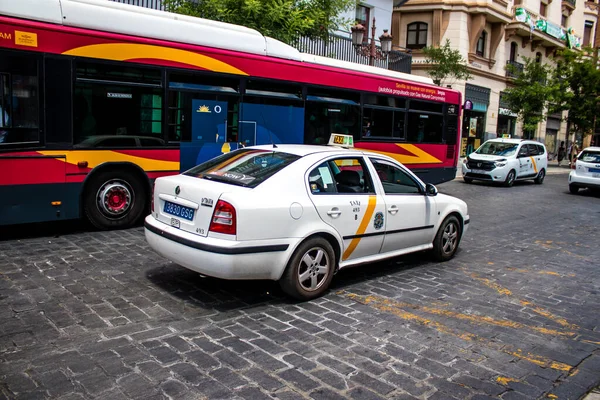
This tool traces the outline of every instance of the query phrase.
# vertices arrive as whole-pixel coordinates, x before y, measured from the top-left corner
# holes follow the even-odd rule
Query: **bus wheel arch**
[[[131,163],[105,163],[93,169],[88,175],[85,180],[80,194],[81,198],[81,212],[96,228],[104,230],[113,229],[120,229],[132,226],[140,220],[148,211],[151,187],[149,178],[139,166]]]

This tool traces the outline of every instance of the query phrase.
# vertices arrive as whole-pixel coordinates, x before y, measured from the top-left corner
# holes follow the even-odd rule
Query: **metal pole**
[[[375,38],[376,30],[375,21],[375,17],[373,17],[372,32],[370,47],[369,60],[369,64],[370,66],[374,66],[374,64],[376,56],[376,49]]]

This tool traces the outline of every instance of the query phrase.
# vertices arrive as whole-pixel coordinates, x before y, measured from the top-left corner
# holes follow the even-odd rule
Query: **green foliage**
[[[426,57],[426,63],[434,65],[428,71],[429,76],[432,78],[437,85],[441,85],[443,81],[450,77],[453,77],[458,80],[466,80],[471,78],[467,65],[459,50],[455,50],[451,49],[449,40],[447,39],[444,45],[440,47],[429,46],[424,48],[423,51]]]
[[[167,11],[244,26],[255,29],[265,35],[279,40],[289,44],[294,44],[296,39],[300,36],[326,39],[329,33],[338,27],[350,23],[339,16],[340,14],[351,9],[356,5],[356,0],[164,0],[163,2]]]
[[[554,102],[551,112],[568,110],[568,120],[573,130],[584,134],[590,134],[593,130],[597,115],[600,111],[600,71],[595,66],[595,60],[589,56],[593,50],[587,48],[587,52],[567,50],[560,53],[561,57],[553,74],[554,90],[552,94]]]
[[[549,82],[549,77],[552,71],[548,65],[539,63],[534,59],[523,57],[525,63],[522,71],[518,70],[515,65],[509,64],[506,68],[516,78],[512,84],[513,86],[504,91],[504,99],[509,103],[512,110],[518,113],[518,117],[523,123],[523,132],[534,131],[537,127],[538,123],[546,119],[544,113],[547,106],[553,102],[551,97],[555,90]]]

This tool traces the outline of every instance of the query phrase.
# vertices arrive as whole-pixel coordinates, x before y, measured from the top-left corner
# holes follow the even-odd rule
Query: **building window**
[[[561,17],[561,26],[563,27],[567,27],[569,22],[569,16],[564,14]]]
[[[591,21],[585,21],[584,33],[583,42],[583,46],[590,46],[591,44],[591,40],[593,29],[594,23]]]
[[[483,57],[485,54],[486,40],[487,36],[487,32],[483,31],[480,36],[477,43],[476,48],[476,54]]]
[[[536,58],[535,59],[536,63],[540,64],[542,60],[542,56],[541,52],[537,52],[536,54]]]
[[[512,62],[516,62],[517,60],[517,49],[518,47],[516,42],[511,42],[510,53],[510,61]]]
[[[427,43],[427,32],[428,24],[421,22],[415,22],[407,25],[407,42],[406,47],[410,49],[420,49],[426,47]]]
[[[369,28],[370,28],[369,21],[370,23],[370,14],[371,10],[369,7],[362,5],[357,5],[356,10],[356,14],[355,18],[356,22],[364,26],[366,30],[363,38],[363,42],[367,42],[370,34]]]
[[[541,2],[540,5],[540,16],[543,17],[547,17],[547,4],[546,4],[543,2]]]

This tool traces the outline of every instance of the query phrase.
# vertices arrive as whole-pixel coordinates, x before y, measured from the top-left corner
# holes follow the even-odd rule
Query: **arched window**
[[[517,49],[518,47],[516,42],[511,42],[510,53],[510,61],[512,62],[516,62],[517,60]]]
[[[420,49],[426,47],[427,43],[427,32],[428,24],[421,22],[415,22],[407,25],[407,36],[406,47],[410,49]]]
[[[486,45],[487,33],[486,31],[482,31],[481,35],[478,40],[477,43],[476,50],[476,54],[480,56],[485,56],[485,49]]]

